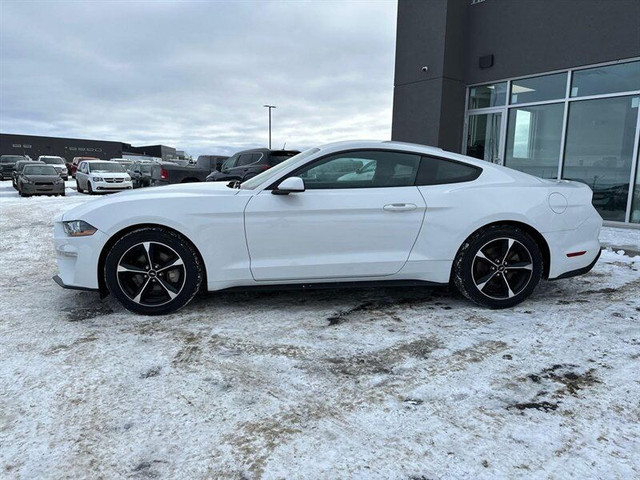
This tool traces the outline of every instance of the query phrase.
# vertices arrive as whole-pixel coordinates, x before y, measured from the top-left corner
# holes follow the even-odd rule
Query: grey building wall
[[[117,158],[122,156],[122,143],[118,142],[82,139],[63,138],[15,134],[0,134],[0,154],[5,154],[28,155],[35,161],[40,155],[47,155],[60,156],[68,160],[78,156],[89,156],[102,159]]]
[[[435,145],[449,150],[461,151],[466,85],[640,56],[640,0],[488,0],[472,5],[470,0],[399,0],[398,9],[392,139]],[[494,55],[494,66],[484,69],[479,68],[479,56]],[[427,72],[421,71],[424,66],[429,67]]]

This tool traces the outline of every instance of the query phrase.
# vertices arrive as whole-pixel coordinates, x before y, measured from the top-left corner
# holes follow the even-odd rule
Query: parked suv
[[[77,191],[81,193],[86,190],[88,194],[101,193],[105,193],[132,189],[131,177],[126,172],[124,167],[115,162],[95,160],[89,161],[82,161],[78,166],[76,173],[76,181]]]
[[[206,179],[208,181],[238,181],[242,182],[251,178],[288,159],[301,152],[293,150],[272,150],[263,148],[242,151],[235,154],[226,160],[223,164],[220,172],[216,171],[212,172]]]
[[[38,161],[42,162],[49,165],[52,165],[56,170],[63,180],[68,180],[68,170],[66,166],[66,161],[64,158],[57,156],[39,156]]]
[[[0,179],[4,180],[8,178],[12,178],[13,171],[15,170],[16,162],[27,159],[23,156],[15,155],[2,155],[0,158]]]

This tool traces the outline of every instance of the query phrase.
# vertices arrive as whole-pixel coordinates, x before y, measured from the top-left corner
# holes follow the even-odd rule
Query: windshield
[[[17,161],[24,160],[24,157],[20,156],[14,156],[4,155],[0,157],[0,163],[5,164],[12,163],[16,163]]]
[[[89,171],[93,173],[126,173],[123,167],[117,163],[105,162],[99,163],[89,163]]]
[[[26,175],[58,175],[54,167],[47,165],[28,165],[24,167],[23,172]]]
[[[41,157],[40,160],[47,164],[65,164],[64,160],[60,157]]]
[[[240,188],[245,189],[255,189],[264,183],[268,182],[282,171],[301,160],[311,156],[320,151],[318,148],[313,148],[304,151],[286,160],[258,175],[242,183]]]

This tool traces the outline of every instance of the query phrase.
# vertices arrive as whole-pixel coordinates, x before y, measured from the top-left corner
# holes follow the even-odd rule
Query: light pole
[[[274,106],[276,105],[264,105],[264,107],[268,108],[269,114],[269,149],[271,149],[271,110],[278,107]]]

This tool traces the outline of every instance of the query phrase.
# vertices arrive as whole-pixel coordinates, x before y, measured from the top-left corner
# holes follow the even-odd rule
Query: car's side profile
[[[396,142],[361,141],[331,144],[308,150],[239,185],[217,182],[171,186],[123,193],[69,210],[55,221],[55,239],[59,269],[56,281],[63,287],[111,292],[127,309],[144,314],[164,314],[185,306],[202,287],[210,291],[236,287],[387,282],[405,284],[454,284],[468,299],[491,308],[511,307],[527,298],[541,279],[557,279],[588,272],[601,252],[597,237],[603,221],[591,204],[592,193],[588,186],[576,182],[544,180],[513,170],[435,148]]]

